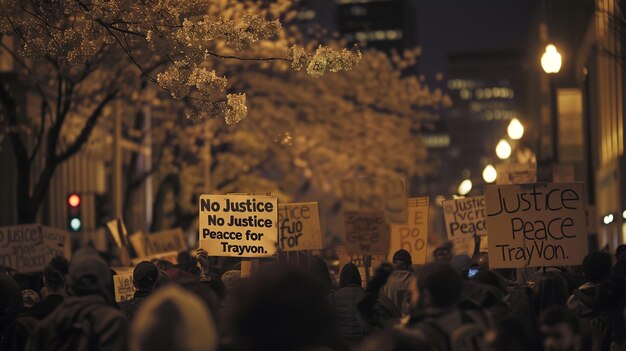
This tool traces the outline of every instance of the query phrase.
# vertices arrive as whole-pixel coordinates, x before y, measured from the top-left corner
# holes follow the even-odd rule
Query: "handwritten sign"
[[[69,260],[71,256],[71,240],[69,234],[64,230],[42,226],[38,224],[25,225],[6,227],[0,227],[0,266],[8,267],[16,270],[21,273],[41,272],[50,259],[57,255],[65,256]]]
[[[399,224],[406,224],[407,220],[407,198],[403,179],[387,179],[359,178],[342,181],[341,186],[344,210],[346,211],[365,210],[380,210],[385,212],[388,222]]]
[[[133,275],[131,271],[130,273],[118,274],[113,276],[115,296],[115,299],[118,303],[132,299],[136,290],[136,289],[133,283]]]
[[[348,253],[365,255],[378,254],[386,255],[389,247],[389,227],[385,219],[385,215],[383,211],[367,210],[351,211],[344,212],[344,221],[346,229],[346,246]]]
[[[489,232],[489,259],[491,268],[505,268],[574,265],[580,264],[587,253],[587,237],[583,187],[582,183],[539,183],[522,185],[493,185],[485,187],[485,194]]]
[[[276,197],[237,195],[201,195],[199,207],[199,241],[200,247],[206,250],[211,256],[257,257],[267,257],[273,255],[277,249],[277,201]]]
[[[535,183],[537,180],[537,163],[509,163],[507,164],[497,164],[496,169],[497,173],[496,184],[500,185],[515,184],[522,184]]]
[[[366,256],[357,254],[349,254],[346,248],[346,246],[340,245],[337,249],[339,261],[339,272],[341,272],[347,263],[353,263],[357,268],[361,277],[362,281],[362,287],[365,287],[367,284],[365,271],[366,263]],[[370,265],[368,273],[370,277],[372,276],[374,271],[385,261],[385,255],[371,255]]]
[[[179,227],[175,229],[166,230],[146,235],[141,232],[132,234],[129,238],[130,242],[138,256],[147,256],[165,252],[176,251],[174,252],[186,251],[188,250],[186,242],[182,231]]]
[[[319,221],[318,205],[315,201],[310,203],[300,203],[280,204],[278,207],[278,227],[279,237],[278,241],[281,249],[285,251],[314,250],[321,250],[323,247],[322,238],[322,234]]]
[[[127,245],[127,232],[126,228],[122,219],[117,218],[109,221],[106,224],[118,248],[121,248]]]
[[[443,207],[448,237],[449,240],[454,240],[460,237],[475,236],[482,236],[487,235],[485,199],[481,196],[458,199],[447,200],[443,201]]]
[[[392,262],[392,257],[395,252],[401,249],[407,250],[411,255],[413,264],[425,264],[427,254],[429,201],[429,197],[421,197],[417,198],[410,198],[408,201],[408,223],[405,225],[391,224],[390,248],[388,258]]]

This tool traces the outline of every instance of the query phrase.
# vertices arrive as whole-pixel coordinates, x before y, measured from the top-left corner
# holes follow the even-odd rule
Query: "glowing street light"
[[[459,195],[467,195],[472,189],[472,183],[470,179],[465,179],[460,183],[458,187],[458,191]]]
[[[512,152],[512,150],[511,146],[506,139],[501,139],[498,143],[496,147],[496,153],[497,157],[503,160],[509,158]]]
[[[507,128],[507,133],[509,137],[513,140],[517,140],[521,139],[524,133],[524,127],[521,123],[518,118],[513,118],[510,122]]]
[[[544,71],[549,74],[559,73],[562,63],[562,59],[560,54],[557,50],[557,48],[552,44],[547,45],[544,53],[541,58],[541,64]]]
[[[488,183],[492,183],[496,180],[497,176],[497,172],[494,166],[490,164],[488,164],[484,169],[482,174],[484,181]]]

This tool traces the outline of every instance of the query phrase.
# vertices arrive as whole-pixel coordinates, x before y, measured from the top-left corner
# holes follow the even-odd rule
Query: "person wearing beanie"
[[[138,308],[151,293],[154,289],[159,278],[159,271],[154,263],[146,261],[142,261],[134,268],[133,275],[133,284],[136,289],[132,299],[125,301],[120,304],[120,310],[125,314],[129,321],[132,321]]]
[[[126,318],[120,310],[116,307],[112,297],[112,278],[110,270],[106,262],[91,248],[81,248],[74,254],[69,267],[69,289],[72,295],[65,300],[54,312],[41,321],[29,340],[26,350],[47,350],[51,351],[71,349],[79,351],[86,350],[125,350],[127,345],[128,323]]]
[[[201,351],[213,351],[217,349],[218,341],[218,333],[209,310],[198,297],[176,285],[172,284],[160,289],[148,297],[139,310],[132,323],[131,334],[130,351],[159,351],[164,350]]]
[[[381,297],[390,300],[395,310],[396,317],[401,317],[408,314],[410,305],[409,296],[410,283],[414,276],[412,269],[412,261],[410,253],[404,249],[400,249],[394,253],[392,260],[394,270],[379,293]]]

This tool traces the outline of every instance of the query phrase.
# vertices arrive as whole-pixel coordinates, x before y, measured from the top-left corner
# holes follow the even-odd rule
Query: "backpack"
[[[433,320],[428,320],[422,321],[428,330],[430,335],[436,334],[439,341],[444,345],[446,351],[481,351],[487,349],[484,340],[484,332],[482,328],[478,326],[472,318],[464,312],[460,310],[462,325],[449,335]]]
[[[26,350],[31,351],[46,349],[52,351],[96,350],[98,345],[98,337],[94,329],[93,320],[94,318],[93,313],[99,306],[95,305],[87,308],[80,313],[76,313],[69,323],[70,327],[61,329],[57,326],[52,330],[46,330],[42,328],[37,329]]]

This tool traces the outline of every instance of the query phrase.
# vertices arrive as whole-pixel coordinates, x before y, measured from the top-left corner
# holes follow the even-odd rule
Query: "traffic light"
[[[81,196],[76,193],[70,193],[67,198],[67,213],[68,229],[73,232],[77,232],[82,229],[81,206]]]

